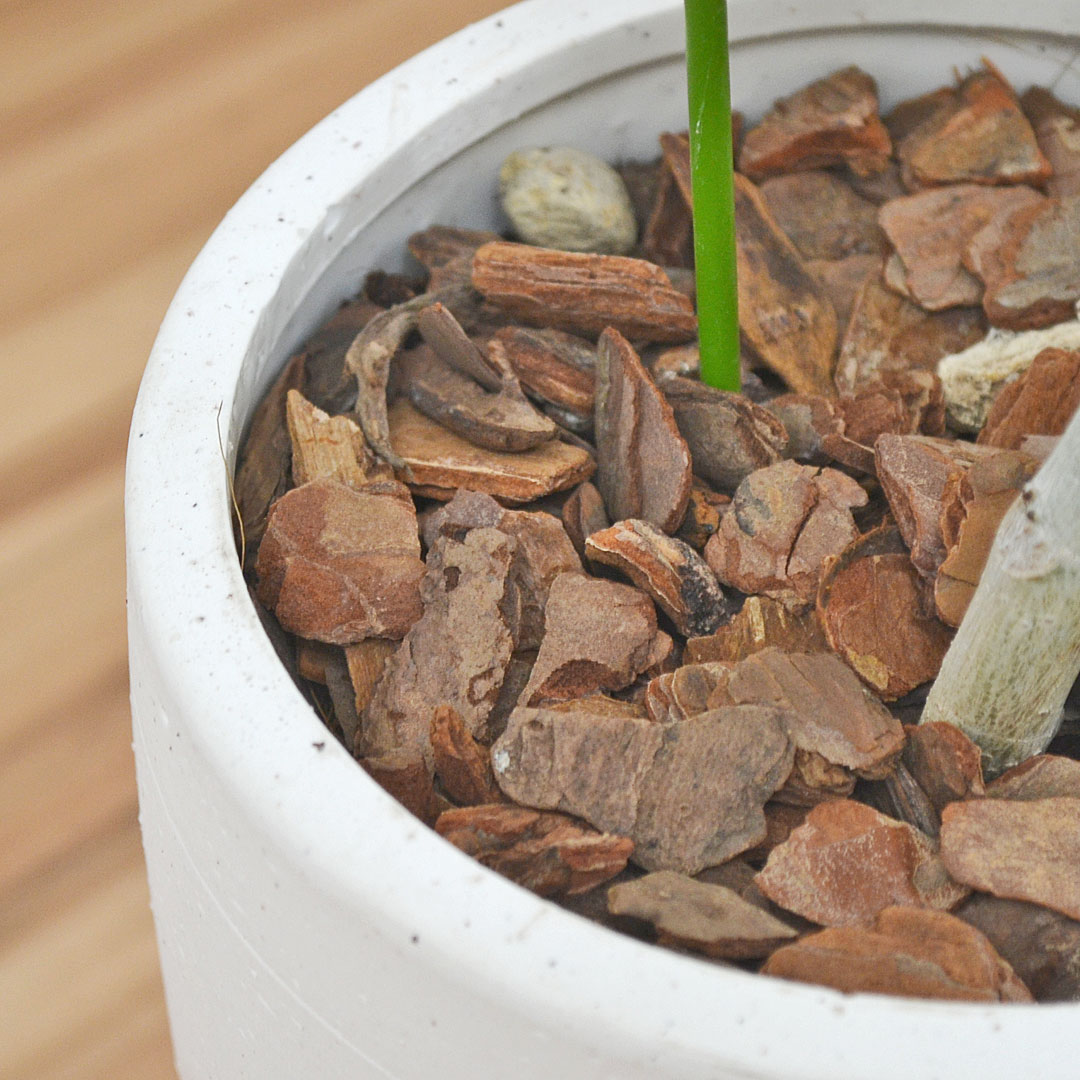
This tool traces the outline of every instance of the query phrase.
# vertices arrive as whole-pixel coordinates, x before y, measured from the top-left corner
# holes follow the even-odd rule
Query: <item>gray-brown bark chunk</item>
[[[796,937],[797,931],[767,912],[743,899],[734,891],[721,885],[703,883],[672,871],[657,871],[634,881],[612,886],[608,892],[608,907],[611,914],[629,916],[649,921],[656,930],[658,943],[684,948],[715,958],[746,959],[767,956],[780,945]]]
[[[439,301],[421,310],[417,320],[417,328],[427,345],[448,365],[461,375],[466,376],[488,391],[498,392],[504,389],[504,381],[495,367],[467,334],[450,310]]]
[[[904,764],[912,777],[929,799],[938,816],[950,802],[973,797],[979,797],[986,793],[981,766],[981,752],[976,744],[953,725],[943,722],[930,722],[925,724],[906,727],[907,740],[902,757]]]
[[[732,492],[749,473],[779,461],[788,442],[788,435],[782,423],[767,409],[754,404],[741,395],[726,392],[696,381],[675,377],[666,377],[659,386],[672,409],[678,429],[690,449],[694,473],[722,492]]]
[[[424,613],[386,664],[383,675],[362,718],[357,747],[363,757],[399,748],[431,766],[430,726],[437,706],[452,705],[474,737],[483,740],[488,736],[488,717],[496,702],[513,649],[512,635],[501,611],[517,541],[496,529],[481,528],[470,531],[460,542],[448,537],[438,541],[428,554],[427,571],[421,584]]]
[[[588,577],[580,573],[564,573],[555,578],[549,589],[545,615],[546,629],[529,682],[520,699],[524,704],[536,704],[542,701],[570,699],[605,690],[618,690],[628,686],[651,663],[657,635],[656,614],[651,600],[638,589],[616,582]]]
[[[1052,165],[1053,173],[1046,185],[1047,193],[1053,197],[1080,194],[1080,111],[1065,104],[1044,88],[1032,86],[1020,97],[1020,104],[1033,128],[1039,148]]]
[[[596,431],[597,469],[595,480],[611,519],[641,518],[670,534],[678,528],[686,509],[692,478],[692,463],[688,446],[680,434],[670,405],[654,384],[634,349],[619,332],[609,329],[601,335],[597,357]]]
[[[588,537],[585,542],[586,557],[622,571],[640,588],[647,592],[670,617],[682,635],[710,634],[728,614],[729,609],[719,584],[705,561],[687,543],[667,535],[645,521],[627,519]]]
[[[670,869],[692,874],[723,861],[763,840],[766,831],[762,805],[790,774],[794,752],[785,733],[783,714],[774,709],[752,706],[715,710],[687,721],[664,725],[641,719],[589,715],[585,701],[580,712],[569,713],[519,707],[511,717],[506,731],[494,745],[492,758],[498,784],[515,801],[542,809],[559,809],[583,818],[598,828],[630,837],[635,843],[634,861],[649,870]]]
[[[401,638],[420,616],[420,581],[423,573],[414,507],[401,486],[391,481],[389,491],[361,492],[333,480],[316,480],[287,492],[272,507],[256,564],[259,600],[273,611],[284,628],[305,637],[343,646],[370,637]]]
[[[538,648],[544,635],[546,603],[551,584],[562,573],[582,570],[581,563],[560,521],[548,513],[505,509],[488,495],[460,489],[453,499],[428,517],[423,530],[425,544],[431,549],[443,535],[461,541],[473,528],[494,528],[513,538],[516,543],[502,606],[503,615],[513,635],[515,651]]]

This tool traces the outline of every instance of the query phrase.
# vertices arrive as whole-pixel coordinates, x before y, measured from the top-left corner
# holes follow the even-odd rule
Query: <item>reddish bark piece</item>
[[[1015,187],[996,189],[976,184],[954,184],[895,199],[881,207],[879,215],[880,226],[896,250],[903,294],[927,310],[936,311],[951,307],[979,304],[983,293],[982,283],[963,266],[963,258],[968,244],[978,231],[996,219],[1005,217],[1020,209],[1041,203],[1045,200],[1031,188]]]
[[[886,372],[905,372],[915,369],[935,371],[938,363],[944,356],[961,351],[986,337],[986,317],[979,308],[959,308],[931,314],[886,287],[879,273],[868,277],[855,301],[850,321],[840,346],[835,375],[836,388],[842,393],[853,393],[863,386],[878,383]]]
[[[784,394],[767,401],[764,406],[782,422],[788,435],[788,444],[783,456],[793,458],[803,463],[821,466],[832,460],[823,447],[827,435],[843,433],[844,424],[833,400],[820,395]]]
[[[585,539],[593,533],[608,528],[611,523],[607,515],[602,496],[596,487],[589,481],[578,486],[563,505],[562,514],[563,525],[579,556],[584,560],[585,554]]]
[[[783,379],[793,391],[804,393],[827,392],[831,378],[838,331],[835,312],[817,278],[807,270],[796,248],[777,224],[757,188],[743,176],[735,174],[735,200],[739,327],[744,339],[762,363]]]
[[[735,663],[767,648],[774,647],[785,653],[803,653],[826,652],[829,647],[815,609],[795,611],[778,601],[762,596],[749,596],[738,613],[711,635],[688,639],[683,661],[688,664],[712,661]]]
[[[1038,354],[1027,369],[1014,381],[1005,385],[995,397],[977,441],[982,444],[1012,449],[1019,448],[1027,435],[1061,435],[1080,403],[1080,352],[1049,348]]]
[[[819,168],[834,165],[846,165],[859,175],[875,174],[884,169],[892,150],[891,140],[879,117],[876,84],[869,75],[852,66],[833,73],[778,101],[760,124],[747,131],[738,159],[738,170],[755,179],[775,173]]]
[[[853,255],[876,255],[882,250],[882,240],[877,221],[876,205],[856,194],[850,185],[833,173],[815,170],[792,173],[765,180],[760,187],[761,194],[778,224],[806,260],[840,260]]]
[[[838,328],[841,339],[850,321],[857,297],[870,276],[880,274],[881,254],[855,254],[837,260],[807,259],[805,264],[808,271],[819,280],[827,297],[835,310]]]
[[[434,824],[439,835],[484,865],[541,896],[552,897],[583,894],[623,872],[633,847],[632,842],[623,837],[600,833],[561,814],[536,812],[528,809],[501,804],[446,810]]]
[[[878,435],[908,433],[917,430],[917,419],[913,417],[900,391],[881,383],[863,385],[852,394],[841,395],[834,405],[842,424],[838,429],[826,433],[822,440],[822,449],[829,458],[856,471],[872,475],[876,472],[873,448]]]
[[[677,538],[688,544],[696,551],[701,552],[719,527],[720,521],[730,505],[731,500],[729,496],[715,492],[695,480],[691,489],[686,512],[676,534]]]
[[[888,817],[861,803],[843,799],[824,802],[810,810],[804,822],[785,843],[774,849],[756,880],[763,893],[782,907],[826,926],[871,925],[882,910],[893,905],[949,909],[961,901],[969,891],[950,879],[931,839],[907,824]]]
[[[621,256],[557,251],[508,242],[492,242],[477,249],[472,261],[472,283],[477,290],[520,322],[594,337],[610,326],[632,339],[676,343],[693,339],[698,328],[691,301],[674,287],[661,268],[647,261]]]
[[[726,392],[697,381],[672,376],[663,380],[661,387],[664,396],[672,408],[677,428],[689,447],[694,473],[721,491],[732,492],[750,472],[780,461],[789,437],[782,423],[768,410],[751,402],[741,395]]]
[[[934,584],[934,600],[939,617],[949,625],[958,627],[980,579],[999,525],[1018,494],[1037,468],[1037,462],[1029,456],[1016,451],[1002,451],[974,463],[963,475],[954,475],[946,485],[940,522],[942,537],[947,553],[939,568]]]
[[[1038,1002],[1080,1001],[1080,923],[1039,905],[976,894],[957,909],[955,915],[985,935],[1005,961],[1010,964]]]
[[[439,536],[449,536],[461,541],[471,529],[485,527],[495,528],[514,539],[516,543],[501,611],[513,637],[515,650],[539,648],[544,632],[546,603],[551,584],[562,573],[582,570],[581,563],[571,542],[559,520],[550,514],[506,509],[489,496],[476,492],[460,490],[451,501],[431,515],[424,524],[424,541],[429,548],[434,546]]]
[[[301,636],[343,646],[369,637],[401,638],[420,616],[420,583],[423,573],[414,507],[399,485],[390,483],[390,491],[360,492],[334,480],[317,480],[284,494],[272,508],[256,562],[260,601],[273,611],[284,628]]]
[[[1046,192],[1053,197],[1080,194],[1080,110],[1067,106],[1043,87],[1032,86],[1020,97],[1020,103],[1034,130],[1039,147],[1052,166],[1053,173],[1046,184]]]
[[[787,803],[773,799],[766,803],[763,809],[766,821],[766,834],[763,840],[745,851],[742,857],[756,864],[763,864],[772,850],[787,841],[793,831],[802,825],[811,807]],[[763,898],[764,894],[757,890]],[[770,905],[773,903],[765,898]]]
[[[716,710],[688,720],[664,725],[645,719],[589,715],[582,701],[582,711],[570,713],[520,707],[512,714],[506,731],[494,745],[492,759],[497,780],[504,793],[521,804],[575,814],[598,827],[633,839],[635,862],[648,870],[671,869],[691,874],[721,862],[761,841],[766,833],[761,807],[789,774],[794,753],[784,731],[784,718],[777,710],[752,706]]]
[[[1024,801],[1058,797],[1080,798],[1080,763],[1074,759],[1052,754],[1039,754],[1004,772],[987,786],[986,794],[992,797]]]
[[[502,795],[494,781],[488,749],[478,744],[466,727],[459,713],[452,706],[440,706],[435,709],[431,723],[430,740],[432,749],[434,772],[450,799],[462,806],[486,805],[502,802]]]
[[[951,479],[961,477],[975,462],[992,456],[995,451],[961,440],[952,441],[919,435],[886,435],[879,437],[875,447],[876,471],[903,539],[911,553],[911,561],[924,577],[933,577],[947,554],[941,527],[941,519],[947,485]]]
[[[430,724],[436,707],[453,706],[474,738],[489,738],[488,719],[498,697],[513,650],[512,636],[501,609],[517,544],[515,539],[490,527],[471,530],[461,541],[443,536],[429,552],[421,592],[424,604],[423,614],[385,665],[384,673],[361,720],[356,749],[365,757],[400,748],[431,766]]]
[[[597,460],[596,485],[602,494],[609,515],[616,520],[631,518],[644,519],[667,533],[675,532],[685,513],[692,479],[692,464],[689,450],[676,424],[672,409],[651,379],[632,346],[616,330],[608,329],[600,336],[597,364],[596,430]]]
[[[1012,89],[997,70],[988,65],[988,69],[972,73],[954,90],[952,102],[945,102],[942,91],[941,107],[932,108],[928,116],[897,143],[896,151],[906,178],[918,186],[967,182],[982,184],[1042,184],[1051,174],[1051,166],[1040,150],[1030,124],[1024,115]]]
[[[501,239],[498,234],[488,231],[441,225],[434,225],[413,234],[407,240],[408,251],[430,272],[464,256],[470,257],[483,244]]]
[[[904,726],[907,739],[902,756],[903,762],[912,777],[929,799],[938,816],[947,804],[954,801],[984,795],[986,791],[983,780],[980,748],[955,726],[944,722],[931,722],[922,725]]]
[[[413,814],[426,824],[433,825],[439,813],[439,802],[433,787],[430,771],[423,760],[407,749],[397,748],[359,758],[361,766],[384,790]]]
[[[591,416],[594,404],[595,388],[595,348],[587,340],[561,331],[512,326],[499,329],[488,342],[489,351],[500,351],[524,387],[532,394],[554,405],[584,416]]]
[[[1040,202],[1017,210],[999,221],[991,222],[971,239],[967,250],[966,263],[985,283],[983,306],[991,325],[1014,330],[1039,328],[1073,318],[1080,295],[1080,269],[1075,258],[1075,238],[1080,232],[1080,194]]]
[[[957,880],[999,897],[1031,901],[1080,920],[1080,798],[1055,797],[1028,801],[1009,799],[985,799],[952,803],[942,812],[941,855],[950,874]]]
[[[828,763],[850,769],[865,777],[875,778],[887,771],[904,744],[903,728],[884,705],[869,693],[841,660],[829,652],[788,654],[769,647],[738,663],[723,686],[710,697],[709,707],[730,704],[770,705],[784,710],[789,719],[789,735],[797,750],[821,756]],[[814,768],[814,762],[806,760],[806,771]],[[822,784],[810,786],[823,786],[833,781],[823,777]]]
[[[711,633],[727,616],[730,609],[718,582],[705,561],[690,546],[642,520],[626,519],[603,531],[590,535],[585,542],[586,557],[621,571],[650,596],[670,617],[680,633],[684,635]]]
[[[798,936],[796,930],[722,885],[704,883],[671,871],[657,871],[634,881],[614,886],[607,892],[610,913],[646,920],[654,926],[659,944],[680,947],[715,958],[749,959],[767,956],[782,944]]]
[[[689,140],[685,134],[664,133],[659,137],[663,154],[654,202],[642,235],[642,248],[647,258],[663,266],[693,267],[692,196],[689,179]]]
[[[573,486],[588,478],[596,468],[588,451],[559,440],[552,440],[526,452],[512,453],[482,449],[423,416],[405,400],[398,400],[389,411],[390,438],[407,471],[402,474],[415,493],[447,501],[460,488],[481,491],[510,503],[525,503]]]
[[[575,698],[603,690],[618,690],[627,686],[652,662],[657,632],[656,617],[652,601],[638,589],[612,581],[591,578],[579,573],[566,573],[556,578],[550,587],[546,610],[546,631],[528,684],[520,699],[525,704]]]
[[[644,704],[649,716],[658,723],[670,723],[687,719],[709,711],[711,697],[717,689],[725,684],[730,677],[733,666],[720,662],[686,663],[669,672],[652,679],[645,688]]]
[[[795,599],[806,604],[813,600],[825,558],[842,550],[858,535],[850,508],[865,505],[868,496],[854,480],[832,469],[817,470],[788,460],[752,473],[740,485],[715,537],[707,543],[704,556],[720,581],[748,593],[761,593],[777,599]]]
[[[858,926],[837,927],[818,932],[774,952],[762,969],[764,974],[830,987],[844,992],[883,993],[895,996],[981,1002],[1031,1002],[1032,996],[1008,964],[980,932],[949,913],[891,906],[880,913],[872,929]]]
[[[923,584],[895,529],[887,527],[859,538],[829,563],[821,579],[816,606],[830,645],[883,700],[896,700],[936,676],[951,639],[951,631],[931,614],[924,611]]]

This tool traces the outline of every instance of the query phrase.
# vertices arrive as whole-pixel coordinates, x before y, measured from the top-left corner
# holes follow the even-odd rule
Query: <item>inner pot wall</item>
[[[166,318],[143,383],[131,433],[127,501],[132,698],[142,826],[178,1068],[185,1080],[319,1078],[519,1077],[840,1080],[1075,1076],[1078,1006],[975,1007],[837,994],[718,968],[596,928],[502,880],[439,840],[376,787],[326,732],[292,685],[262,631],[237,565],[216,424],[223,425],[230,462],[250,412],[287,355],[372,268],[399,266],[405,235],[432,222],[502,227],[492,192],[497,162],[515,146],[556,141],[584,146],[608,157],[651,157],[658,131],[686,127],[681,5],[670,0],[594,0],[580,9],[561,0],[530,0],[455,36],[391,73],[336,111],[270,168],[229,214],[188,274]],[[805,81],[855,61],[878,78],[883,105],[944,83],[952,70],[990,58],[1017,84],[1047,83],[1068,101],[1080,102],[1080,16],[1068,0],[1034,0],[1003,14],[985,0],[915,0],[900,17],[894,4],[730,0],[733,98],[752,117]]]

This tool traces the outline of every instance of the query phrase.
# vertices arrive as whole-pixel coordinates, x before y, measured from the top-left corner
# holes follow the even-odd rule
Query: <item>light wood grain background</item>
[[[340,101],[417,50],[505,5],[501,0],[70,0],[0,0],[0,617],[0,1076],[6,1080],[175,1078],[138,832],[126,671],[122,515],[123,455],[137,385],[159,321],[186,267],[226,210],[271,160]]]

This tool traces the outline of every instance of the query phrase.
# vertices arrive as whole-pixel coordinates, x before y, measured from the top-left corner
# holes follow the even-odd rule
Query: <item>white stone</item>
[[[500,169],[499,186],[502,205],[518,237],[528,244],[571,251],[624,254],[633,247],[637,234],[636,220],[625,184],[613,168],[592,153],[569,147],[519,149],[505,159]]]
[[[1043,349],[1053,347],[1069,350],[1080,349],[1080,318],[1041,329],[1015,332],[993,328],[983,340],[958,353],[948,355],[939,362],[937,371],[942,382],[945,404],[951,425],[960,431],[975,433],[983,427],[992,402],[1000,389],[1023,373]]]

